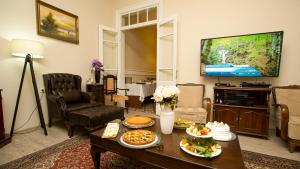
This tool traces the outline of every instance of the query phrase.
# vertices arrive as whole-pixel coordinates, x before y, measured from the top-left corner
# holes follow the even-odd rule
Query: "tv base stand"
[[[214,87],[214,93],[213,116],[213,120],[226,123],[230,126],[231,130],[241,134],[245,134],[268,138],[269,120],[270,109],[269,102],[269,97],[271,90],[270,88],[266,88],[236,87]]]

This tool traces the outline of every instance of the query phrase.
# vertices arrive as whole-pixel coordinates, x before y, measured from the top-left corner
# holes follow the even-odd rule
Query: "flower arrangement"
[[[178,103],[177,102],[178,94],[180,93],[179,89],[175,86],[159,86],[155,91],[154,95],[153,93],[153,98],[155,102],[160,104],[161,105],[171,107],[173,110],[174,105]]]
[[[98,60],[100,59],[93,59],[92,62],[92,69],[94,69],[96,71],[104,71],[103,66],[103,64]]]

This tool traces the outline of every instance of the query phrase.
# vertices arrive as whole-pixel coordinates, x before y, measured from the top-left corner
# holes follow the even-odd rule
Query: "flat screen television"
[[[201,73],[201,76],[243,76],[247,77],[251,76],[256,77],[278,77],[279,75],[280,61],[281,57],[283,36],[283,31],[279,31],[275,32],[272,32],[244,35],[225,37],[205,39],[201,39],[201,65],[200,69]]]

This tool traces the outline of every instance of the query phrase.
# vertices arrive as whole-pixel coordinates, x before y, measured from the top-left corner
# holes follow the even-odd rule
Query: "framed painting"
[[[36,4],[37,24],[37,33],[40,35],[53,38],[64,41],[77,44],[79,43],[79,35],[78,20],[78,16],[58,8],[39,0],[36,0]]]

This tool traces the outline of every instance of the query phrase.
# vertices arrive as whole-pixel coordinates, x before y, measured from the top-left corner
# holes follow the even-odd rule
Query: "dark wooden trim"
[[[44,36],[60,40],[76,44],[79,44],[79,21],[78,16],[66,11],[51,5],[40,0],[36,0],[36,15],[37,33],[39,35]],[[41,5],[54,10],[61,13],[69,16],[74,18],[75,20],[76,38],[73,42],[73,40],[66,39],[59,36],[55,36],[44,33],[40,31],[40,8],[39,6]]]

